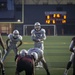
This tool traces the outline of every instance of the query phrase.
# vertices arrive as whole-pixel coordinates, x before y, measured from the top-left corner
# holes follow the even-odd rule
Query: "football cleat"
[[[65,69],[64,75],[67,75],[68,73],[67,69],[66,71]]]
[[[5,70],[2,70],[2,75],[5,75]]]
[[[38,65],[35,67],[39,68],[43,68],[42,62],[38,62]]]

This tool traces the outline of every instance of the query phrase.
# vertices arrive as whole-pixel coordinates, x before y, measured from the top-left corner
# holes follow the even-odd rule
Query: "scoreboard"
[[[66,17],[67,13],[66,11],[48,11],[46,12],[45,13],[45,23],[48,24],[65,24],[66,23],[67,15]]]

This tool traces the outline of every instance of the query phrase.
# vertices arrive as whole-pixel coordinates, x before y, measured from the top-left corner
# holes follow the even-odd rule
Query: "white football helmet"
[[[37,59],[38,61],[38,54],[36,52],[32,52],[31,55],[33,55],[36,61]]]
[[[40,30],[41,26],[42,25],[38,22],[37,21],[34,25],[34,27],[36,30]]]
[[[19,34],[19,31],[18,30],[14,30],[13,33],[14,38],[17,38]]]
[[[20,56],[23,57],[26,55],[27,55],[28,51],[27,53],[27,50],[23,49],[20,51]]]

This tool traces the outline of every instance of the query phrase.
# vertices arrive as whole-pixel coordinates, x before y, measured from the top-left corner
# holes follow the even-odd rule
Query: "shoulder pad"
[[[9,39],[14,35],[10,33],[8,36]]]
[[[31,29],[31,34],[33,34],[35,30],[34,28],[32,31]]]
[[[45,29],[42,28],[41,31],[44,33],[46,33]]]
[[[21,35],[19,35],[19,39],[22,40],[23,39]]]

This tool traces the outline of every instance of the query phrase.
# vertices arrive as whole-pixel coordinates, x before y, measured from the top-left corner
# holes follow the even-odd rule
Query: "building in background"
[[[9,33],[13,31],[11,30],[18,29],[19,30],[21,35],[23,35],[23,33],[26,33],[26,35],[30,35],[29,30],[31,30],[33,26],[32,25],[37,21],[38,21],[43,25],[41,26],[45,25],[45,28],[47,32],[47,35],[54,35],[54,33],[55,31],[55,34],[60,35],[74,35],[75,33],[74,28],[75,30],[75,9],[74,11],[75,7],[75,1],[73,0],[59,0],[61,1],[57,0],[0,0],[0,23],[1,29],[0,27],[0,32],[4,34],[4,31],[7,30],[9,31],[5,32],[8,34]],[[31,26],[30,27],[30,28],[27,27]],[[23,28],[24,26],[25,28],[25,29]],[[1,26],[2,24],[3,26]],[[12,29],[10,30],[8,29]],[[4,25],[3,24],[4,22]],[[54,26],[51,26],[52,25]]]

